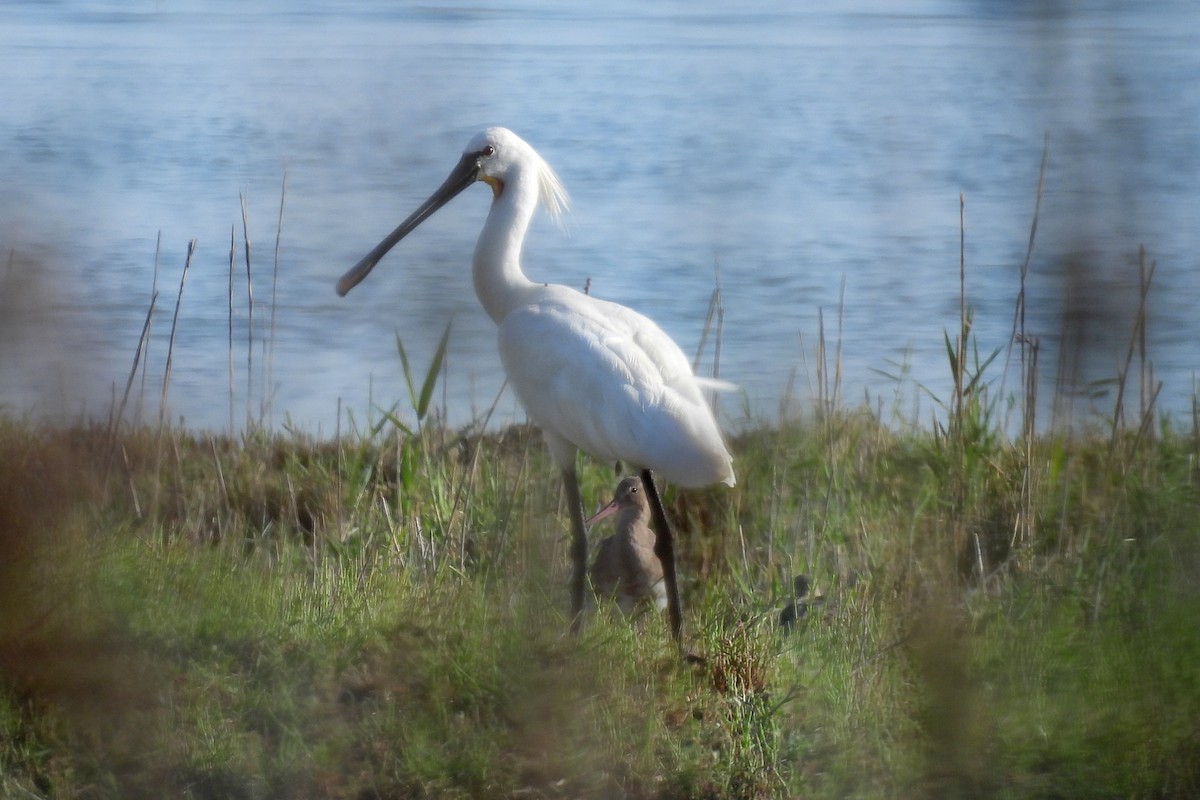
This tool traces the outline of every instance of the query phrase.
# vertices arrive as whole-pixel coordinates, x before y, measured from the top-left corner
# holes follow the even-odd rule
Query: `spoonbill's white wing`
[[[671,338],[649,319],[623,306],[599,300],[562,287],[546,287],[540,298],[517,307],[506,316],[499,328],[499,350],[509,381],[532,420],[595,457],[652,469],[668,480],[685,487],[698,487],[720,482],[734,485],[732,464],[715,421],[685,356]]]

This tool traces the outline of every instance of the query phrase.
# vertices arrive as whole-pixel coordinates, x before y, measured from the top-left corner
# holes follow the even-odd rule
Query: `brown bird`
[[[654,553],[655,535],[649,524],[650,510],[641,479],[637,477],[626,477],[619,483],[612,501],[585,522],[589,526],[614,514],[616,532],[601,542],[589,573],[594,592],[600,597],[614,599],[624,615],[629,615],[644,601],[652,602],[659,612],[668,605],[662,562]]]

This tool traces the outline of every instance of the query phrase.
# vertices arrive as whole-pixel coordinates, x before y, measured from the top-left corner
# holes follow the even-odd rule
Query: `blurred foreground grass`
[[[235,440],[175,430],[122,433],[0,423],[0,794],[6,797],[375,798],[440,797],[1191,797],[1200,795],[1200,529],[1196,439],[1163,426],[1156,436],[1052,435],[1010,443],[998,435],[890,430],[866,412],[841,412],[746,434],[733,443],[740,483],[735,490],[666,493],[682,532],[686,646],[699,663],[681,662],[660,619],[622,620],[602,611],[576,640],[566,633],[566,525],[558,481],[535,432],[520,427],[481,437],[428,426],[420,433],[389,426],[334,442],[259,433]],[[789,636],[775,624],[793,573],[808,573],[825,598]],[[615,483],[611,468],[587,463],[582,474],[589,503],[607,499]]]

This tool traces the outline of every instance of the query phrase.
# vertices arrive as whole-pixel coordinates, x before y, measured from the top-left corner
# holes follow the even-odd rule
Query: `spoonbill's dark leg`
[[[640,475],[651,510],[654,529],[656,534],[654,551],[662,565],[664,582],[667,594],[668,612],[672,635],[677,643],[681,642],[682,619],[676,572],[673,538],[659,495],[650,470],[642,469]]]
[[[563,470],[562,474],[571,520],[572,535],[570,549],[572,562],[571,593],[571,630],[576,633],[582,628],[586,582],[587,540],[584,525],[583,505],[576,471],[571,468]]]

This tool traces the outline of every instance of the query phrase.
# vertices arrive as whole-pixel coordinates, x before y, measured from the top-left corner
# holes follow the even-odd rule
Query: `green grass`
[[[576,639],[566,632],[566,516],[556,474],[534,432],[523,428],[486,436],[385,423],[335,443],[258,432],[237,441],[174,430],[125,432],[112,448],[106,431],[0,423],[0,791],[4,797],[373,798],[444,797],[1057,797],[1188,797],[1200,794],[1200,552],[1198,442],[1163,425],[1155,436],[1053,435],[1010,443],[985,420],[946,431],[894,430],[861,410],[747,433],[733,442],[740,483],[735,489],[666,493],[682,534],[686,649],[701,659],[680,660],[662,620],[648,614],[630,623],[603,608]],[[824,592],[826,602],[787,637],[774,624],[785,588],[795,572],[807,572]],[[595,503],[613,491],[611,468],[583,465],[584,495]]]

